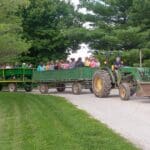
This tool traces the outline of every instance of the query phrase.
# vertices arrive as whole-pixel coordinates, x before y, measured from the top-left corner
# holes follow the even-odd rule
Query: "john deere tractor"
[[[124,100],[129,100],[131,96],[135,94],[139,96],[143,96],[150,97],[150,68],[144,68],[126,67],[122,67],[117,70],[113,70],[108,68],[105,68],[101,70],[96,71],[93,76],[92,83],[92,87],[94,94],[98,97],[108,97],[109,94],[112,89],[117,88],[119,89],[119,94],[121,99]]]

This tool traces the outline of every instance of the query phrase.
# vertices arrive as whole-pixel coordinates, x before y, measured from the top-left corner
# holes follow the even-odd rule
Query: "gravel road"
[[[111,128],[118,133],[128,139],[139,147],[144,150],[150,150],[150,99],[148,98],[140,98],[134,97],[129,101],[121,101],[119,97],[117,96],[118,94],[117,90],[113,90],[109,98],[105,98],[100,99],[94,96],[95,95],[88,92],[89,91],[84,91],[82,95],[74,95],[69,92],[70,91],[63,93],[59,94],[54,91],[51,93],[54,95],[60,96],[64,97],[79,108],[80,109],[84,110],[90,114],[90,115],[104,123],[110,128]]]

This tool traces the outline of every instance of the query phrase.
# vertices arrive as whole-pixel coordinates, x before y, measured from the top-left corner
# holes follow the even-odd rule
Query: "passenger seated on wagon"
[[[90,67],[90,60],[87,56],[85,59],[84,66],[86,67]]]
[[[58,59],[57,61],[56,59],[54,67],[55,70],[61,69],[61,64]]]
[[[28,68],[28,64],[24,63],[23,62],[21,67],[24,68]]]
[[[96,66],[96,61],[94,57],[91,57],[90,60],[90,66],[91,68],[95,68]]]
[[[69,61],[65,60],[67,61],[63,61],[61,64],[61,69],[69,69]]]
[[[100,67],[100,61],[96,58],[95,57],[96,65],[95,67],[98,68]]]
[[[51,61],[50,64],[50,70],[54,70],[54,68],[55,66],[53,61]]]
[[[13,68],[16,69],[21,68],[21,64],[17,62],[16,61]]]
[[[6,65],[4,64],[2,64],[1,69],[5,69],[6,67]]]
[[[37,71],[45,71],[46,69],[45,65],[42,63],[40,63],[37,68]]]
[[[75,68],[75,65],[76,63],[74,58],[71,58],[71,62],[69,64],[69,68],[71,69]]]
[[[7,63],[5,67],[5,69],[12,69],[12,66],[11,65]]]
[[[46,67],[46,71],[50,70],[50,62],[47,62]]]
[[[33,68],[33,64],[30,63],[28,66],[28,68],[32,69]]]
[[[82,63],[82,59],[83,58],[79,57],[75,64],[76,69],[78,67],[83,67],[84,65],[83,61]]]
[[[85,60],[84,66],[87,67],[95,68],[100,67],[100,62],[98,61],[99,60],[94,57],[89,57],[91,58],[86,57]]]

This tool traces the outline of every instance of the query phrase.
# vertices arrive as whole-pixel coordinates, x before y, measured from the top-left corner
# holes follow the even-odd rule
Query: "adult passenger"
[[[96,61],[94,57],[91,57],[90,60],[90,66],[91,68],[95,68],[96,66]]]
[[[16,62],[14,66],[14,69],[20,68],[21,66],[21,64],[20,66],[18,62]]]
[[[28,65],[26,63],[22,63],[22,68],[25,68],[23,69],[28,68]]]
[[[97,59],[95,59],[96,63],[96,68],[99,68],[100,66],[100,61]]]
[[[33,64],[30,63],[28,66],[28,68],[32,69],[33,68]]]
[[[50,70],[54,70],[54,68],[55,66],[53,61],[51,61],[50,64]]]
[[[75,65],[76,63],[74,58],[71,58],[71,62],[69,64],[69,68],[71,69],[75,68]]]
[[[46,67],[46,71],[50,70],[50,62],[47,62]]]
[[[11,66],[8,64],[7,63],[5,68],[7,69],[11,69]]]
[[[76,62],[75,67],[83,67],[84,65],[83,61],[82,63],[82,58],[80,56]]]
[[[69,69],[69,61],[67,59],[63,64],[62,68],[63,66],[63,69]]]
[[[46,69],[45,65],[42,63],[38,65],[37,70],[38,71],[45,71]]]
[[[90,67],[90,60],[87,56],[85,59],[84,66],[86,67]]]
[[[54,69],[56,70],[60,69],[60,64],[58,60],[56,60],[55,63]]]

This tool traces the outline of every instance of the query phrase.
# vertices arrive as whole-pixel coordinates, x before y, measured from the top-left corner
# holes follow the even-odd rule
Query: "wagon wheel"
[[[65,84],[58,84],[56,89],[57,89],[58,92],[64,92],[65,90]]]
[[[121,83],[119,87],[119,94],[121,99],[124,100],[129,100],[130,98],[131,93],[130,92],[130,88],[128,84],[126,83]]]
[[[9,93],[10,92],[16,92],[17,90],[17,85],[15,83],[12,83],[8,84]]]
[[[73,95],[74,94],[78,95],[81,94],[82,88],[82,84],[78,82],[74,82],[76,83],[73,83],[72,88]]]
[[[100,70],[102,71],[98,71],[94,74],[92,82],[92,87],[94,94],[98,97],[102,97],[100,98],[104,97],[107,97],[109,94],[112,86],[111,84],[111,80],[110,76],[108,72],[104,70]]]
[[[0,83],[0,91],[2,91],[3,87]]]
[[[39,89],[42,95],[43,94],[47,94],[48,92],[48,84],[41,84]]]
[[[30,83],[26,83],[24,86],[25,91],[27,92],[31,92],[32,90],[32,84]]]

